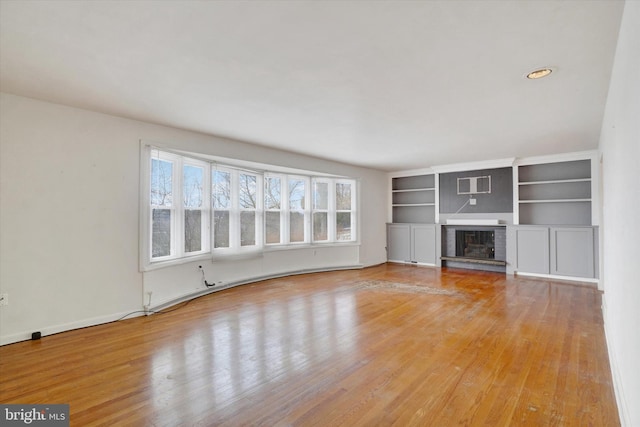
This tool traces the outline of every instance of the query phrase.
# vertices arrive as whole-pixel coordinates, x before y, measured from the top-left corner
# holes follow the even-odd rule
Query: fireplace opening
[[[459,257],[483,259],[495,259],[495,235],[494,231],[473,230],[456,230],[456,256]]]

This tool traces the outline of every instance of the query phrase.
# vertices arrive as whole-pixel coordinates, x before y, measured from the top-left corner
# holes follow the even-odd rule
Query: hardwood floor
[[[304,275],[270,280],[219,292],[192,301],[166,314],[135,318],[0,347],[0,403],[70,403],[71,425],[150,425],[165,426],[192,425],[409,426],[489,425],[494,426],[619,426],[603,330],[600,293],[592,286],[504,276],[500,274],[386,264],[368,269]]]

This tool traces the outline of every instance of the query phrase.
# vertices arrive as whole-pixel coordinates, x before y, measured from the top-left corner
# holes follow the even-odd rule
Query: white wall
[[[603,160],[603,257],[604,313],[605,327],[621,419],[623,426],[640,426],[640,296],[640,284],[638,264],[640,232],[640,2],[627,0],[622,21],[600,142]]]
[[[354,248],[288,251],[241,263],[204,263],[209,280],[229,281],[305,268],[320,268],[348,264],[372,265],[385,261],[386,175],[380,172],[302,156],[231,140],[111,116],[7,94],[0,94],[0,293],[9,293],[9,305],[0,307],[0,345],[30,338],[31,331],[41,331],[46,334],[114,320],[143,306],[143,287],[157,287],[159,295],[152,295],[159,300],[191,292],[201,283],[195,264],[188,264],[141,274],[138,263],[139,173],[140,140],[155,141],[189,151],[361,178],[361,248]]]

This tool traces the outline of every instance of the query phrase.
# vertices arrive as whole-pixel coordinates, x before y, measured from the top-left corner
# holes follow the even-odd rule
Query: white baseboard
[[[608,332],[607,313],[607,309],[605,296],[603,293],[602,300],[602,307],[605,337],[613,382],[615,396],[617,404],[621,427],[632,427],[630,420],[631,419],[622,386],[621,376],[615,356],[614,352],[611,350],[614,348],[613,344],[610,340],[610,335]]]
[[[41,334],[42,337],[76,329],[78,329],[116,321],[126,316],[126,318],[138,317],[144,315],[144,311],[142,309],[138,312],[134,310],[91,318],[69,323],[41,328],[38,330]],[[27,340],[31,340],[31,335],[36,330],[31,330],[0,337],[0,345],[5,345]]]
[[[521,272],[517,271],[513,273],[518,276],[534,277],[555,280],[559,280],[575,282],[582,282],[599,284],[599,279],[591,278],[584,278],[580,277],[566,276],[546,274],[533,273]]]

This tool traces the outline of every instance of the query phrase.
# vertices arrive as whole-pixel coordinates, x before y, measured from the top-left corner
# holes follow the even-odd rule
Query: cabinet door
[[[434,264],[436,263],[436,232],[435,225],[412,225],[412,246],[413,252],[411,260],[419,263]]]
[[[515,229],[516,237],[516,270],[522,272],[544,274],[549,274],[549,229],[546,227],[519,227]]]
[[[411,260],[411,240],[410,225],[406,224],[387,224],[387,255],[389,261],[396,261],[407,262]]]
[[[594,237],[593,228],[589,227],[551,227],[551,260],[550,265],[552,274],[567,276],[590,278],[594,278]]]

